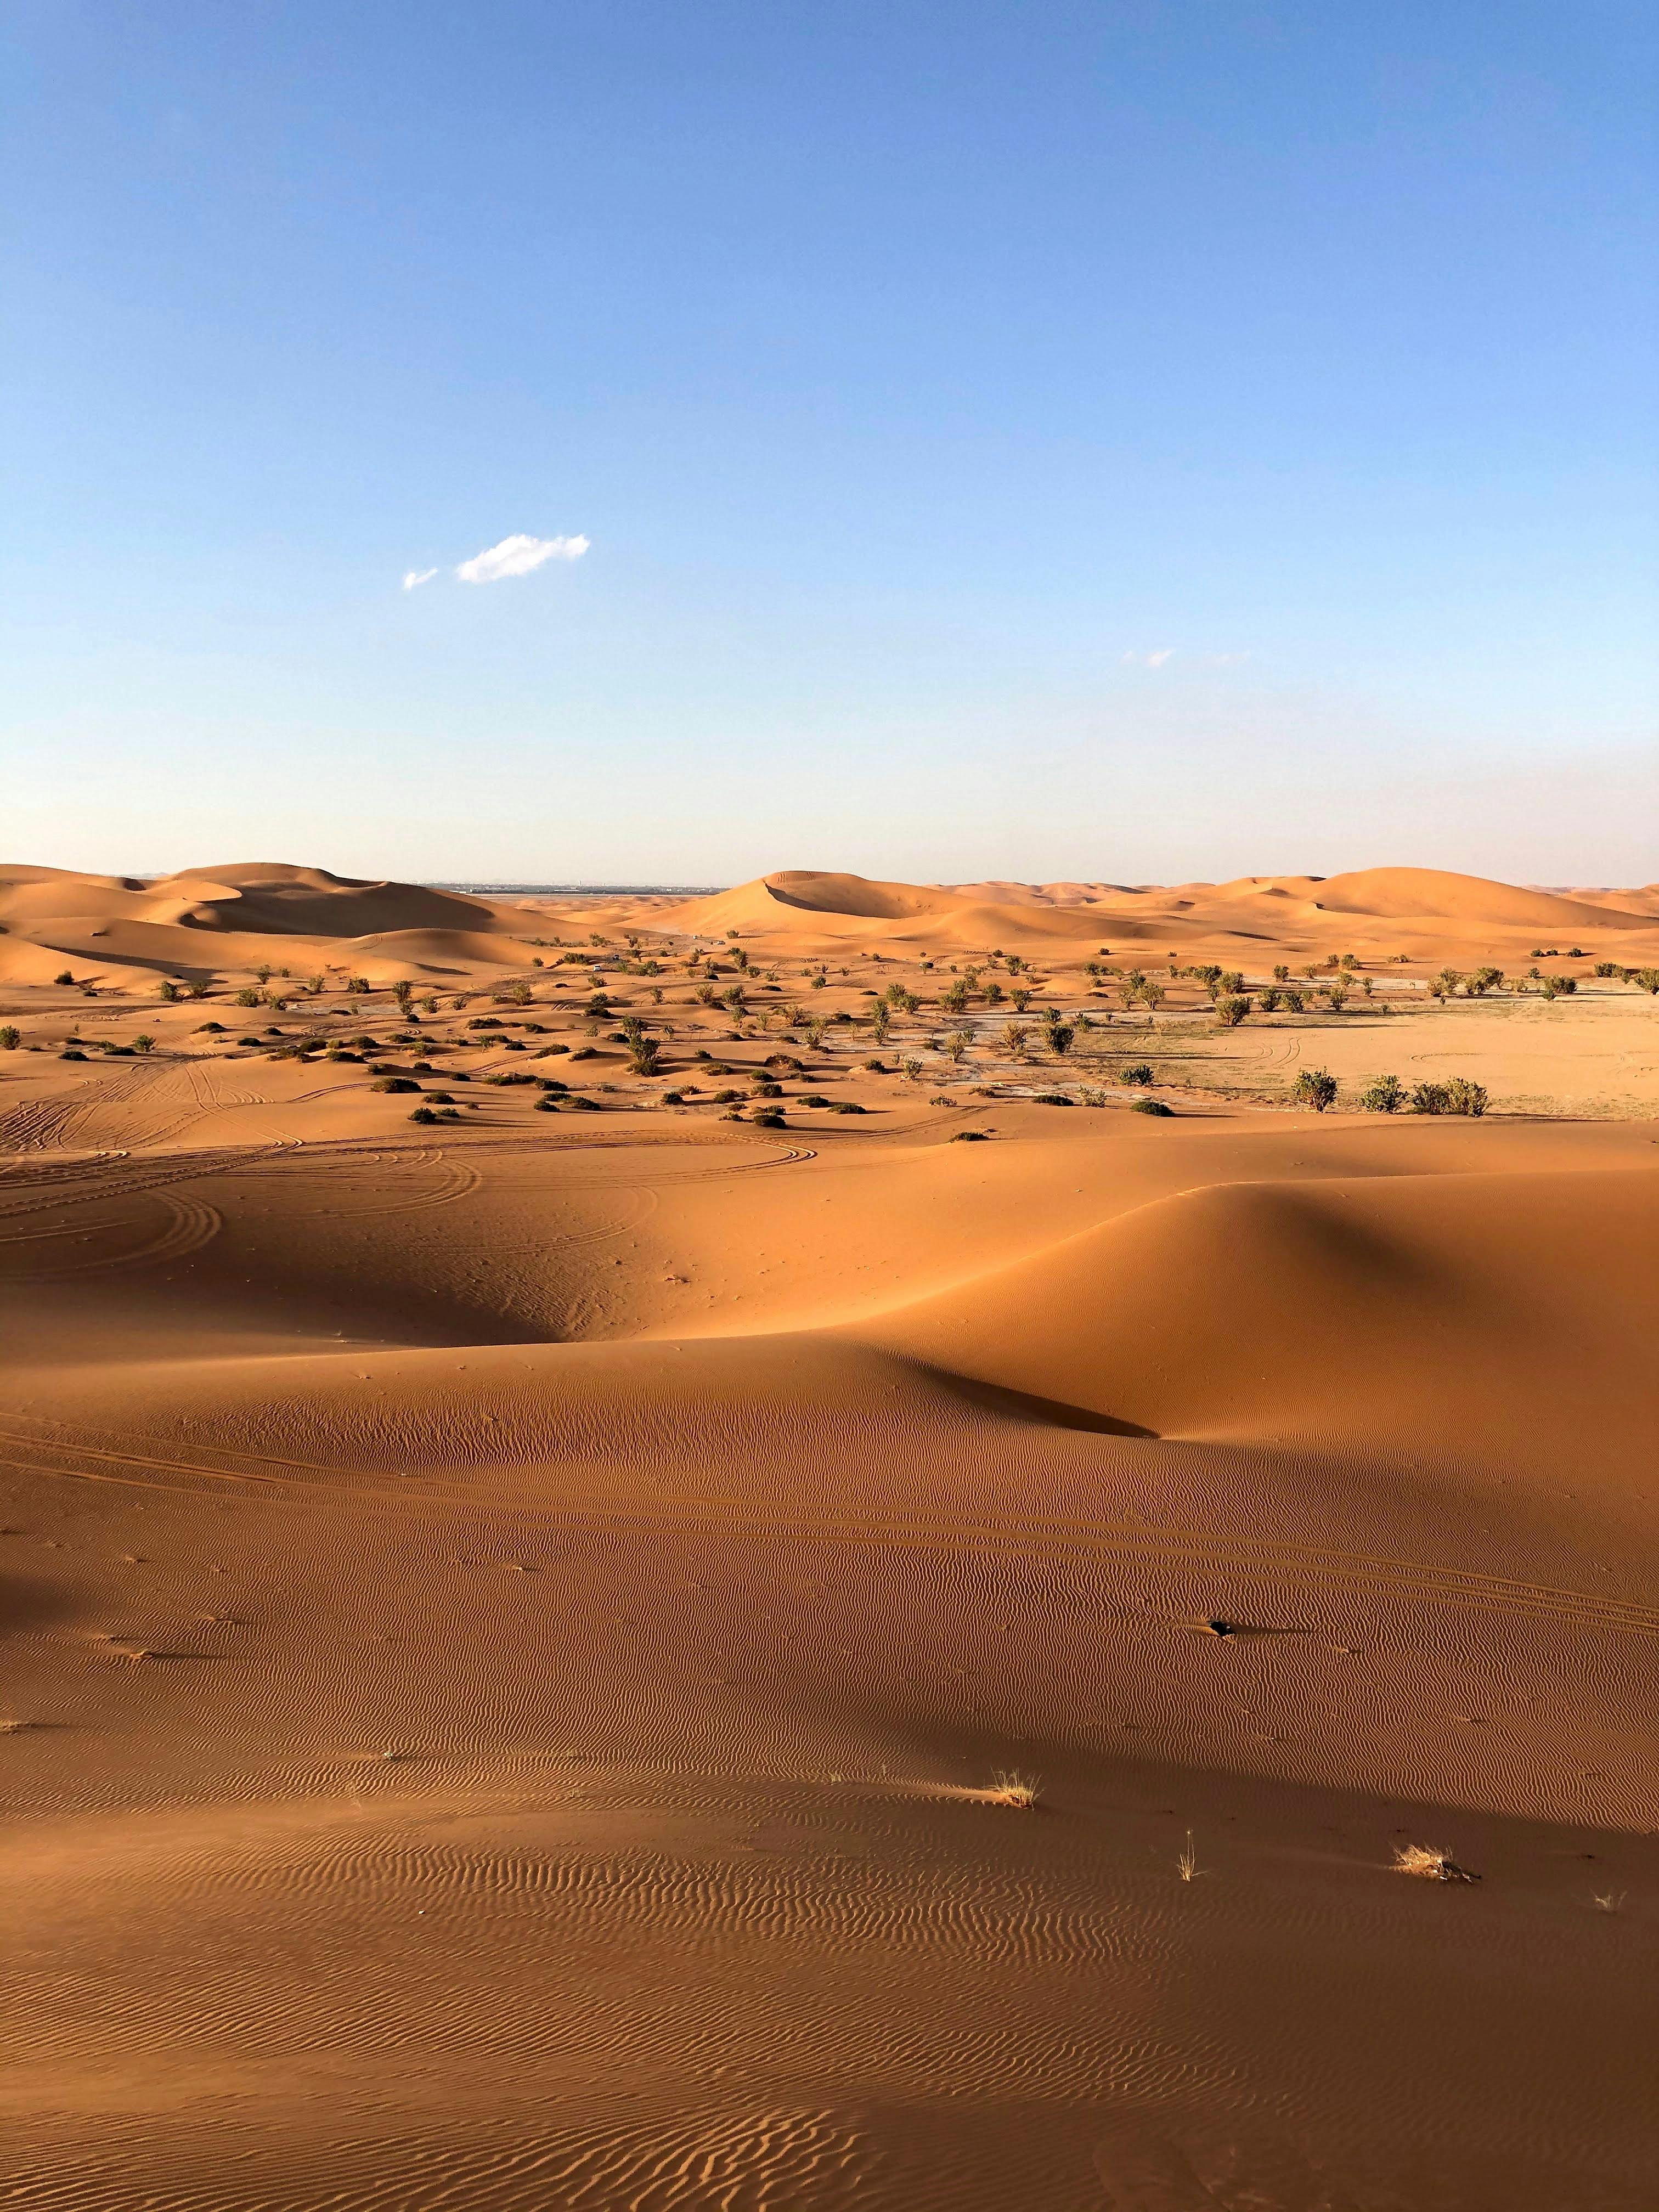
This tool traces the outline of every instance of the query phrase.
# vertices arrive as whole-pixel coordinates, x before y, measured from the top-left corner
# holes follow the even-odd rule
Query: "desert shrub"
[[[1632,972],[1631,977],[1641,988],[1651,995],[1659,995],[1659,968],[1647,967]]]
[[[87,1053],[77,1046],[66,1046],[58,1055],[61,1060],[71,1061],[84,1061],[87,1058]]]
[[[430,1106],[423,1104],[412,1110],[409,1116],[410,1122],[430,1124],[436,1123],[440,1116]]]
[[[1287,965],[1282,963],[1275,965],[1273,969],[1273,980],[1281,986],[1289,981],[1290,970]]]
[[[1280,993],[1275,988],[1266,988],[1260,994],[1260,1006],[1262,1012],[1268,1014],[1277,1012],[1280,1005]]]
[[[1051,1106],[1071,1107],[1074,1103],[1067,1095],[1059,1092],[1046,1092],[1035,1095],[1033,1103]]]
[[[21,1041],[21,1030],[15,1025],[8,1024],[0,1027],[0,1049],[12,1051],[18,1049]]]
[[[1577,980],[1565,975],[1552,974],[1542,978],[1542,995],[1547,1001],[1552,1001],[1558,997],[1576,994]]]
[[[856,1115],[864,1114],[866,1109],[862,1104],[856,1102],[848,1101],[840,1101],[832,1104],[829,1110],[841,1115]]]
[[[974,1042],[972,1033],[965,1029],[951,1031],[945,1039],[945,1051],[953,1064],[958,1064]]]
[[[1413,1086],[1409,1099],[1410,1110],[1414,1114],[1437,1115],[1446,1114],[1449,1110],[1448,1090],[1446,1085],[1425,1079]]]
[[[811,1109],[820,1109],[827,1107],[830,1102],[825,1097],[818,1094],[807,1094],[801,1097],[798,1103],[803,1107]]]
[[[1334,1012],[1340,1012],[1346,1005],[1348,994],[1346,984],[1339,981],[1328,987],[1326,995],[1329,1006]]]
[[[758,1077],[751,1084],[751,1095],[756,1097],[777,1098],[783,1096],[781,1086],[775,1081],[769,1078]]]
[[[755,1110],[750,1118],[754,1126],[769,1128],[782,1128],[787,1126],[784,1114],[781,1109],[775,1106],[764,1106]]]
[[[1214,1007],[1218,1024],[1229,1028],[1239,1025],[1251,1011],[1251,999],[1241,994],[1231,993],[1218,998]]]
[[[223,1025],[216,1020],[211,1019],[198,1026],[197,1034],[216,1035],[223,1033]]]
[[[1030,1024],[1016,1020],[1011,1020],[1004,1024],[1000,1040],[1002,1048],[1011,1057],[1018,1058],[1023,1056],[1030,1036]]]
[[[1359,1103],[1363,1110],[1389,1114],[1399,1112],[1406,1103],[1406,1091],[1398,1078],[1390,1073],[1378,1077],[1361,1092]]]
[[[259,991],[251,987],[244,987],[235,994],[234,1004],[240,1007],[247,1008],[256,1007],[262,1003]]]
[[[1162,1118],[1171,1117],[1173,1109],[1163,1102],[1148,1097],[1143,1097],[1133,1101],[1131,1110],[1139,1114]]]
[[[1139,1062],[1126,1066],[1120,1071],[1118,1079],[1122,1085],[1146,1088],[1154,1082],[1154,1071],[1149,1063]]]
[[[1494,966],[1487,965],[1480,968],[1469,975],[1465,985],[1466,995],[1479,997],[1502,987],[1504,979],[1504,971]]]
[[[1076,1034],[1075,1025],[1052,1018],[1045,1025],[1044,1038],[1048,1049],[1057,1057],[1065,1057],[1070,1053]]]
[[[1010,994],[1011,1001],[1018,1013],[1024,1013],[1029,1008],[1033,994],[1029,988],[1022,987],[1012,989]]]
[[[162,1001],[167,1003],[176,1003],[181,995],[177,983],[170,980],[162,980],[158,988],[158,995]]]
[[[570,1052],[569,1056],[573,1062],[593,1059],[598,1056],[595,1048],[585,1045],[575,1048]]]
[[[133,1040],[133,1049],[142,1054],[147,1054],[153,1050],[155,1041],[154,1037],[146,1033],[142,1033]]]
[[[951,1142],[975,1142],[987,1140],[986,1133],[979,1130],[965,1129],[955,1132],[951,1139]]]
[[[1286,1010],[1291,1012],[1299,1014],[1305,1011],[1306,994],[1299,988],[1291,988],[1284,992],[1284,1000]]]
[[[418,1093],[421,1088],[419,1083],[409,1077],[396,1075],[386,1075],[376,1079],[369,1087],[377,1093]]]
[[[939,1003],[943,1011],[958,1014],[965,1011],[969,1003],[969,993],[968,985],[959,978],[941,993]]]
[[[1292,1096],[1296,1103],[1311,1107],[1316,1112],[1323,1113],[1335,1102],[1338,1091],[1337,1079],[1324,1069],[1304,1069],[1297,1076],[1292,1090]]]
[[[919,1079],[922,1072],[922,1066],[920,1060],[913,1057],[901,1059],[899,1071],[905,1080],[914,1082]]]
[[[1450,1114],[1478,1118],[1486,1114],[1489,1103],[1489,1095],[1485,1087],[1477,1082],[1460,1076],[1449,1079],[1445,1086],[1447,1103],[1444,1110]]]

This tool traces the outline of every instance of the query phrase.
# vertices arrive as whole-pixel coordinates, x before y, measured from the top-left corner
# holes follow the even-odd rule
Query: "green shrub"
[[[176,1003],[181,995],[177,983],[170,980],[163,980],[158,987],[158,995],[164,1003]]]
[[[1489,1095],[1485,1087],[1477,1082],[1461,1077],[1450,1078],[1445,1087],[1448,1103],[1445,1109],[1448,1113],[1477,1118],[1486,1115],[1489,1103]]]
[[[1036,1095],[1033,1102],[1048,1106],[1070,1107],[1075,1103],[1066,1095],[1060,1092],[1048,1092]]]
[[[1133,1101],[1131,1110],[1139,1114],[1161,1118],[1171,1118],[1173,1109],[1162,1101],[1147,1097],[1143,1097]]]
[[[68,1046],[64,1048],[58,1055],[61,1060],[70,1061],[84,1061],[88,1058],[85,1051],[76,1046]]]
[[[133,1040],[133,1049],[140,1054],[147,1054],[153,1050],[155,1041],[154,1037],[146,1033],[142,1033]]]
[[[371,1090],[378,1093],[410,1094],[420,1092],[421,1085],[411,1078],[397,1075],[388,1075],[379,1078],[371,1084]]]
[[[1414,1085],[1410,1095],[1410,1110],[1415,1114],[1434,1115],[1443,1115],[1449,1111],[1448,1089],[1443,1084],[1425,1080]]]
[[[58,986],[73,986],[75,980],[71,971],[67,969],[58,973],[53,979],[55,984]]]
[[[1292,1089],[1292,1096],[1296,1103],[1311,1107],[1316,1112],[1323,1114],[1335,1102],[1338,1093],[1338,1081],[1329,1072],[1322,1069],[1304,1069],[1297,1076]]]
[[[840,1101],[831,1105],[830,1110],[838,1115],[862,1115],[866,1110],[861,1103],[849,1101]]]
[[[1281,1003],[1279,992],[1275,988],[1266,988],[1260,994],[1260,1006],[1263,1013],[1271,1014],[1278,1011]]]
[[[1406,1103],[1406,1091],[1399,1079],[1390,1073],[1379,1077],[1362,1091],[1359,1103],[1364,1110],[1388,1114],[1399,1112]]]
[[[1122,1085],[1145,1088],[1152,1085],[1154,1081],[1154,1072],[1150,1064],[1140,1062],[1125,1066],[1120,1071],[1118,1079]]]
[[[409,1117],[411,1122],[424,1124],[433,1124],[437,1122],[439,1115],[430,1106],[423,1104],[412,1110]]]
[[[750,1117],[754,1126],[769,1128],[782,1128],[787,1126],[784,1114],[778,1107],[766,1106],[757,1109]]]
[[[1239,1025],[1250,1012],[1252,1002],[1249,996],[1236,993],[1231,993],[1217,998],[1215,1007],[1217,1020],[1221,1026],[1231,1028]]]
[[[0,1027],[0,1049],[15,1052],[19,1047],[21,1041],[21,1030],[15,1025],[9,1024]]]
[[[262,1002],[260,992],[252,987],[243,987],[235,994],[234,1005],[243,1008],[252,1008],[258,1006]]]
[[[1305,1011],[1306,995],[1301,989],[1291,988],[1284,992],[1284,1001],[1287,1011],[1295,1014],[1300,1014]]]

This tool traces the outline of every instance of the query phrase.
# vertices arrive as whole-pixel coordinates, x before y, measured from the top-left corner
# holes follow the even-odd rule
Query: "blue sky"
[[[1133,881],[1411,861],[1552,882],[1657,877],[1655,15],[1639,5],[949,4],[96,4],[14,0],[0,34],[3,474],[0,587],[8,857],[115,870],[282,856],[367,874],[721,881],[790,865],[925,878],[1091,876]],[[521,574],[468,582],[459,566],[513,537],[587,541]]]

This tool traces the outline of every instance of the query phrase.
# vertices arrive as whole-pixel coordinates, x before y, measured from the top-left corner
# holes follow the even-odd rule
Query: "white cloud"
[[[419,587],[436,576],[438,570],[434,567],[423,572],[410,571],[404,575],[402,587],[404,592],[410,592]]]
[[[1164,648],[1146,653],[1127,652],[1121,656],[1122,665],[1138,665],[1153,668],[1162,667],[1173,655],[1175,648]]]
[[[551,559],[575,562],[590,548],[586,536],[559,537],[545,540],[520,533],[507,538],[459,566],[455,572],[459,579],[471,583],[484,583],[529,574]]]

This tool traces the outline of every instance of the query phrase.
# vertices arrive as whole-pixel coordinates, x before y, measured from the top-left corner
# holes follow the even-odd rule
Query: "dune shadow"
[[[1155,1441],[1159,1432],[1127,1420],[1066,1402],[977,1380],[944,1369],[928,1367],[928,1375],[952,1395],[985,1411],[1027,1424],[1061,1428],[1075,1431]]]

